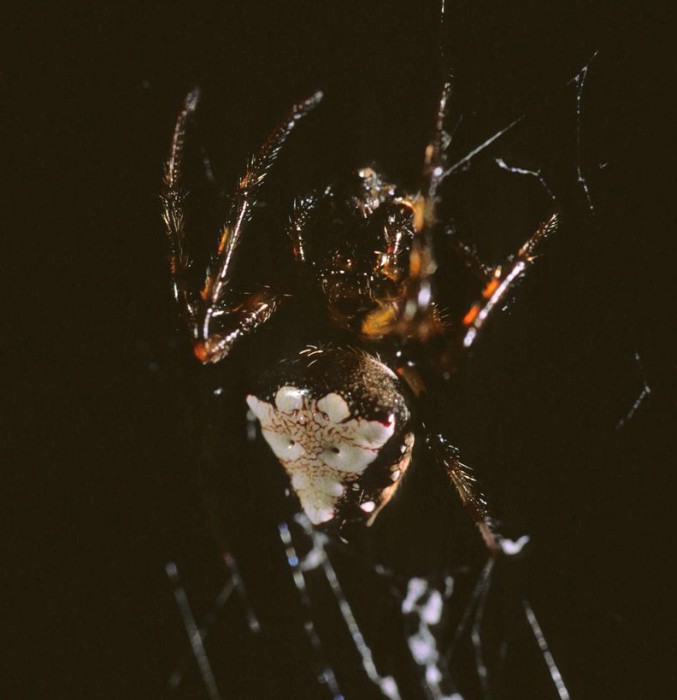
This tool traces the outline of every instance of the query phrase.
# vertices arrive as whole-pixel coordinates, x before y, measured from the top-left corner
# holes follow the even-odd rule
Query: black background
[[[202,459],[198,387],[205,381],[178,335],[170,301],[158,197],[164,159],[177,107],[193,84],[204,89],[199,128],[218,177],[230,185],[248,153],[295,99],[321,86],[327,95],[322,106],[293,137],[266,189],[263,222],[281,221],[293,195],[377,161],[390,176],[415,190],[439,83],[437,3],[346,2],[71,4],[38,5],[6,19],[2,86],[6,156],[4,267],[10,302],[5,334],[16,350],[9,358],[10,505],[5,529],[19,556],[8,598],[13,620],[5,644],[9,664],[0,685],[4,697],[164,697],[164,683],[183,644],[183,633],[164,574],[165,561],[176,557],[200,599],[216,589],[217,552],[205,521],[197,465]],[[564,224],[514,304],[489,330],[450,394],[447,421],[454,440],[483,476],[510,534],[529,532],[535,544],[527,564],[527,586],[573,698],[648,697],[668,684],[665,571],[672,551],[669,516],[674,489],[671,418],[670,273],[674,228],[669,92],[674,86],[674,62],[668,51],[667,9],[614,3],[448,2],[445,41],[456,76],[455,115],[464,115],[449,156],[453,162],[522,113],[528,117],[445,187],[444,217],[491,262],[502,260],[556,205]],[[414,476],[419,489],[376,529],[379,554],[409,573],[424,573],[445,564],[447,492],[422,495],[429,477]],[[241,552],[255,552],[274,517],[265,506],[282,482],[272,475],[267,486],[245,483],[248,495],[233,517]],[[243,262],[264,277],[283,255],[260,225]],[[555,206],[534,179],[500,171],[494,158],[542,172],[558,199]],[[616,428],[643,387],[634,353],[639,351],[651,393],[626,425]],[[577,149],[576,86],[568,83],[596,52],[581,97],[580,145]],[[221,219],[214,194],[207,186],[194,194],[213,230]],[[504,697],[542,697],[519,675]],[[242,421],[231,424],[233,463],[243,460]],[[221,380],[236,387],[248,356],[244,350]],[[477,563],[478,545],[470,528],[456,548]],[[242,674],[256,676],[265,660],[252,656]],[[577,178],[577,166],[588,182],[594,213]],[[288,691],[290,697],[312,697],[311,690]],[[262,470],[275,468],[257,451]],[[225,414],[240,415],[235,398]]]

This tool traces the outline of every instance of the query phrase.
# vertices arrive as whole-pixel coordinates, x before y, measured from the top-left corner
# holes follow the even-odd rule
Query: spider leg
[[[303,264],[308,262],[306,243],[304,236],[304,232],[320,200],[316,191],[296,199],[294,203],[294,208],[287,229],[287,233],[292,244],[292,252],[296,261]]]
[[[407,265],[403,263],[404,254],[409,251],[414,237],[413,224],[413,216],[414,208],[412,203],[405,198],[388,202],[384,205],[385,217],[383,228],[382,244],[383,250],[378,251],[374,271],[382,274],[394,282],[400,282],[406,275]]]
[[[435,461],[443,470],[456,489],[466,510],[479,530],[484,542],[493,558],[504,552],[501,546],[502,537],[499,533],[494,519],[490,512],[487,500],[480,488],[471,468],[460,462],[458,449],[452,445],[441,435],[427,435],[426,444]]]
[[[516,285],[522,278],[535,259],[536,248],[555,231],[558,225],[558,215],[554,214],[542,224],[537,230],[505,264],[496,267],[491,272],[481,294],[481,299],[472,305],[465,315],[462,321],[462,348],[467,351],[472,345],[480,332],[487,322],[509,297]]]
[[[197,358],[205,364],[218,362],[229,354],[235,343],[266,322],[277,311],[285,295],[266,287],[247,296],[243,302],[232,308],[222,304],[210,313],[212,328],[211,334],[203,341],[195,342],[194,351]],[[292,252],[296,261],[305,265],[308,261],[307,252],[303,233],[320,199],[316,192],[296,199],[294,209],[287,228],[287,233],[292,243]]]
[[[436,220],[437,191],[445,176],[447,137],[444,128],[448,102],[451,96],[452,82],[450,76],[444,83],[439,100],[432,139],[425,149],[425,155],[421,193],[415,201],[414,208],[414,237],[409,260],[409,274],[404,287],[403,302],[400,307],[400,313],[396,329],[398,335],[425,341],[443,331],[443,325],[439,320],[434,308],[431,280],[437,266],[433,250],[432,233]]]
[[[441,334],[444,327],[435,308],[431,283],[431,278],[437,267],[433,251],[432,233],[436,220],[436,205],[438,188],[445,178],[445,153],[448,137],[444,130],[444,123],[451,94],[452,82],[450,77],[444,84],[439,100],[432,140],[426,146],[421,193],[414,198],[404,198],[400,201],[410,209],[413,223],[413,239],[409,256],[408,275],[402,284],[399,297],[383,303],[366,317],[362,325],[362,332],[367,336],[395,335],[424,342],[433,336]]]
[[[169,156],[166,164],[161,197],[162,215],[166,230],[169,246],[168,255],[173,294],[179,308],[179,312],[183,322],[190,328],[194,336],[197,337],[197,321],[200,302],[197,292],[191,285],[189,278],[192,261],[185,248],[185,218],[183,210],[183,203],[186,196],[186,191],[183,185],[183,153],[187,126],[197,106],[200,92],[197,88],[188,93],[178,116],[173,135]]]
[[[194,354],[203,363],[215,363],[227,356],[235,343],[267,321],[277,309],[284,296],[267,288],[261,289],[247,296],[244,301],[233,307],[226,299],[232,274],[233,256],[245,225],[251,218],[257,194],[282,147],[298,122],[320,102],[323,93],[318,92],[294,105],[284,119],[268,136],[261,147],[251,158],[234,192],[230,211],[221,233],[216,257],[200,294],[188,297],[189,324],[195,337]],[[197,100],[190,93],[178,120],[167,169],[167,190],[171,196],[176,191],[179,195],[164,199],[170,203],[165,207],[167,227],[170,232],[170,240],[181,255],[169,254],[172,269],[183,261],[183,215],[179,207],[175,216],[174,199],[182,200],[185,194],[173,185],[180,176],[180,161],[187,119],[194,110]]]
[[[218,362],[229,354],[236,343],[243,337],[249,334],[268,321],[277,310],[283,299],[283,294],[266,287],[246,296],[244,300],[236,306],[227,308],[219,307],[212,311],[210,318],[213,326],[210,335],[202,341],[198,340],[194,345],[194,353],[197,359],[204,364],[212,364]]]
[[[234,194],[231,210],[220,237],[215,268],[208,276],[201,294],[207,305],[207,311],[203,325],[203,335],[208,338],[211,313],[223,296],[231,272],[233,256],[245,224],[251,219],[255,198],[271,167],[280,152],[282,147],[298,122],[312,110],[322,100],[322,92],[317,92],[306,99],[295,103],[282,122],[270,133],[259,150],[250,160],[244,174],[240,180]]]

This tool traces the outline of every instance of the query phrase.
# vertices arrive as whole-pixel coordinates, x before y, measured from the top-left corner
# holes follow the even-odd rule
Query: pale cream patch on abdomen
[[[310,399],[303,390],[292,386],[283,386],[277,391],[274,405],[251,395],[247,397],[248,406],[260,422],[263,436],[286,471],[308,517],[315,524],[330,521],[335,515],[336,502],[345,494],[347,476],[354,478],[363,473],[376,458],[380,450],[395,432],[395,416],[391,414],[386,421],[371,421],[360,418],[351,418],[348,404],[339,394],[332,392],[317,400]]]

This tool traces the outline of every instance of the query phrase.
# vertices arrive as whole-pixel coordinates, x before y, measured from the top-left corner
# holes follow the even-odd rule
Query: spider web
[[[672,42],[654,32],[668,20],[667,7],[618,7],[617,3],[449,3],[449,63],[457,68],[454,113],[463,112],[463,123],[450,124],[449,176],[440,192],[440,240],[457,236],[489,264],[501,263],[547,213],[560,209],[563,223],[508,310],[498,316],[457,379],[464,392],[453,392],[440,380],[446,430],[481,478],[510,538],[530,537],[523,555],[491,563],[451,489],[418,459],[406,478],[433,489],[401,489],[370,530],[350,545],[326,537],[289,513],[282,472],[258,436],[247,435],[241,391],[250,350],[295,339],[267,332],[221,368],[194,368],[171,306],[156,193],[177,104],[196,82],[206,94],[192,154],[205,165],[208,186],[191,182],[191,245],[210,247],[226,206],[216,187],[232,184],[245,158],[294,99],[322,86],[328,98],[276,165],[253,222],[242,278],[260,263],[263,278],[289,255],[281,224],[294,197],[375,159],[388,177],[415,193],[440,77],[434,74],[439,2],[323,3],[139,3],[132,10],[116,3],[82,3],[80,8],[42,7],[10,21],[8,104],[11,172],[7,258],[19,297],[5,325],[18,344],[9,389],[10,503],[7,536],[20,552],[19,567],[9,559],[5,572],[17,580],[8,592],[6,697],[285,698],[299,700],[451,697],[457,699],[669,697],[671,663],[666,608],[674,506],[674,383],[674,349],[669,345],[674,261],[674,159],[669,158]],[[228,416],[216,422],[226,445],[217,464],[231,490],[201,488],[209,450],[200,437],[209,419],[195,395],[217,375]],[[225,501],[216,528],[206,524],[204,499]]]
[[[399,699],[464,700],[502,696],[512,645],[517,635],[530,641],[521,645],[519,663],[527,665],[544,678],[543,697],[570,699],[566,681],[548,641],[549,634],[520,584],[508,583],[502,569],[521,566],[520,561],[488,560],[480,566],[421,575],[402,575],[313,528],[302,514],[279,523],[277,545],[286,565],[283,575],[292,584],[297,610],[295,620],[307,649],[302,654],[315,682],[309,697],[342,699],[354,697]],[[212,646],[213,630],[219,618],[240,616],[240,626],[226,625],[228,635],[265,639],[265,623],[260,622],[233,554],[225,554],[226,573],[216,598],[198,620],[175,562],[167,563],[167,573],[185,631],[187,648],[168,676],[167,687],[174,696],[196,697],[197,687],[210,700],[239,696],[229,681],[236,672]],[[447,168],[447,175],[463,175],[481,158],[513,176],[535,180],[551,205],[558,206],[556,187],[549,182],[542,168],[532,168],[495,154],[495,144],[529,117],[521,114],[490,135]],[[594,190],[588,181],[582,155],[585,138],[584,108],[586,83],[596,52],[571,80],[576,151],[575,178],[591,216],[595,217]],[[384,641],[372,616],[364,609],[373,593],[363,595],[346,583],[356,577],[377,587],[381,605],[385,602],[397,634]],[[650,394],[638,355],[634,354],[643,380],[640,392],[616,427],[622,429]],[[507,545],[518,555],[528,537]],[[280,605],[289,605],[288,599],[280,595]]]
[[[496,561],[489,559],[479,572],[462,572],[444,575],[436,581],[420,577],[403,579],[381,566],[360,558],[356,565],[362,577],[379,578],[387,587],[401,622],[402,646],[406,646],[412,678],[402,678],[401,668],[393,673],[380,671],[365,631],[342,584],[335,562],[348,559],[355,565],[355,556],[346,545],[314,529],[305,516],[299,513],[292,521],[279,524],[279,538],[300,604],[301,614],[299,620],[308,644],[308,659],[317,683],[317,696],[340,700],[351,695],[345,693],[330,641],[321,629],[326,612],[319,588],[328,587],[339,615],[337,620],[349,634],[366,682],[377,692],[372,696],[398,700],[409,697],[430,698],[436,700],[462,700],[465,696],[458,689],[451,669],[463,644],[469,645],[474,664],[474,672],[483,697],[491,697],[491,688],[501,686],[501,672],[509,648],[503,641],[498,649],[489,649],[484,633],[486,608],[491,592]],[[222,690],[217,679],[216,658],[208,651],[208,637],[215,620],[235,598],[246,614],[248,635],[261,635],[261,627],[251,607],[234,559],[226,554],[229,575],[210,608],[199,623],[195,617],[175,563],[168,562],[166,569],[191,649],[179,661],[166,682],[171,692],[181,691],[192,659],[206,698],[216,700],[231,696],[227,689]],[[565,700],[570,697],[532,606],[525,597],[511,601],[520,611],[523,625],[527,626],[533,638],[533,653],[540,658],[551,679],[553,696]],[[457,584],[463,579],[475,579],[470,593],[456,592]],[[460,615],[451,635],[445,621],[455,608]],[[489,666],[487,657],[496,658],[497,664]]]

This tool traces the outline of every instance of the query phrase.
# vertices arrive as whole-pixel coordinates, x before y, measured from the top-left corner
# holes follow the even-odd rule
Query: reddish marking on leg
[[[480,310],[480,306],[478,304],[474,304],[470,309],[464,317],[462,322],[465,327],[471,325],[476,318]]]
[[[489,299],[493,293],[499,285],[499,279],[494,278],[487,284],[482,292],[483,299]]]
[[[206,342],[199,341],[194,344],[193,351],[195,356],[200,362],[204,364],[208,361],[209,357],[209,353],[206,346]]]

